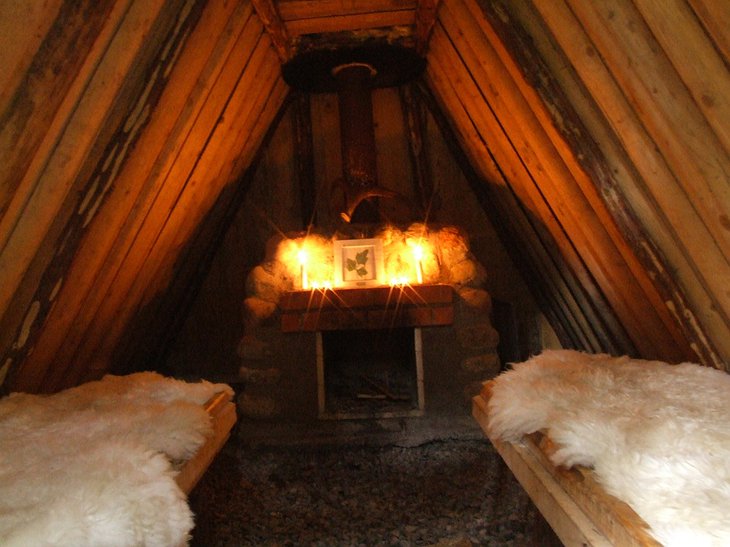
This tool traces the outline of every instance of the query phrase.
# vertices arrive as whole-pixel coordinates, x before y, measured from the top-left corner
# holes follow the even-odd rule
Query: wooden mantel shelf
[[[292,291],[285,294],[280,301],[282,331],[287,332],[316,331],[350,329],[373,329],[399,327],[413,327],[447,325],[453,323],[453,291],[449,285],[437,284],[396,287],[341,288],[332,290]]]

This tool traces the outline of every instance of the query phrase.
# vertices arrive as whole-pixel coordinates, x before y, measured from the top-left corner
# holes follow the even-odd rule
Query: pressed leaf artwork
[[[344,286],[350,285],[355,286],[377,285],[383,281],[379,278],[383,275],[382,248],[382,242],[377,239],[358,239],[354,240],[339,240],[334,242],[335,283]]]
[[[369,249],[366,249],[356,254],[354,259],[350,258],[346,258],[346,267],[349,272],[354,272],[360,277],[364,277],[368,275],[368,271],[366,267],[368,261],[368,257]]]

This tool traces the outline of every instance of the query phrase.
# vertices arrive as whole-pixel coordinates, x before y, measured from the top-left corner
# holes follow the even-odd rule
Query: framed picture
[[[384,284],[384,271],[383,264],[382,243],[381,239],[357,239],[353,240],[335,240],[334,245],[335,286],[352,287],[371,286]]]

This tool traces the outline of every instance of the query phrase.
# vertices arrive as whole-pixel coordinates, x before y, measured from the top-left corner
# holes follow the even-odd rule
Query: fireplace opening
[[[419,328],[392,328],[380,329],[326,331],[317,333],[317,350],[319,417],[323,419],[362,419],[417,416],[423,416],[424,406],[423,373],[421,349],[421,332]]]

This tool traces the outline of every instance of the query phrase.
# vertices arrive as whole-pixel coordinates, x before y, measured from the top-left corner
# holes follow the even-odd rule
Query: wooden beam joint
[[[255,10],[271,39],[274,48],[282,63],[289,61],[292,57],[292,49],[290,37],[281,17],[272,0],[252,0],[252,4]]]

